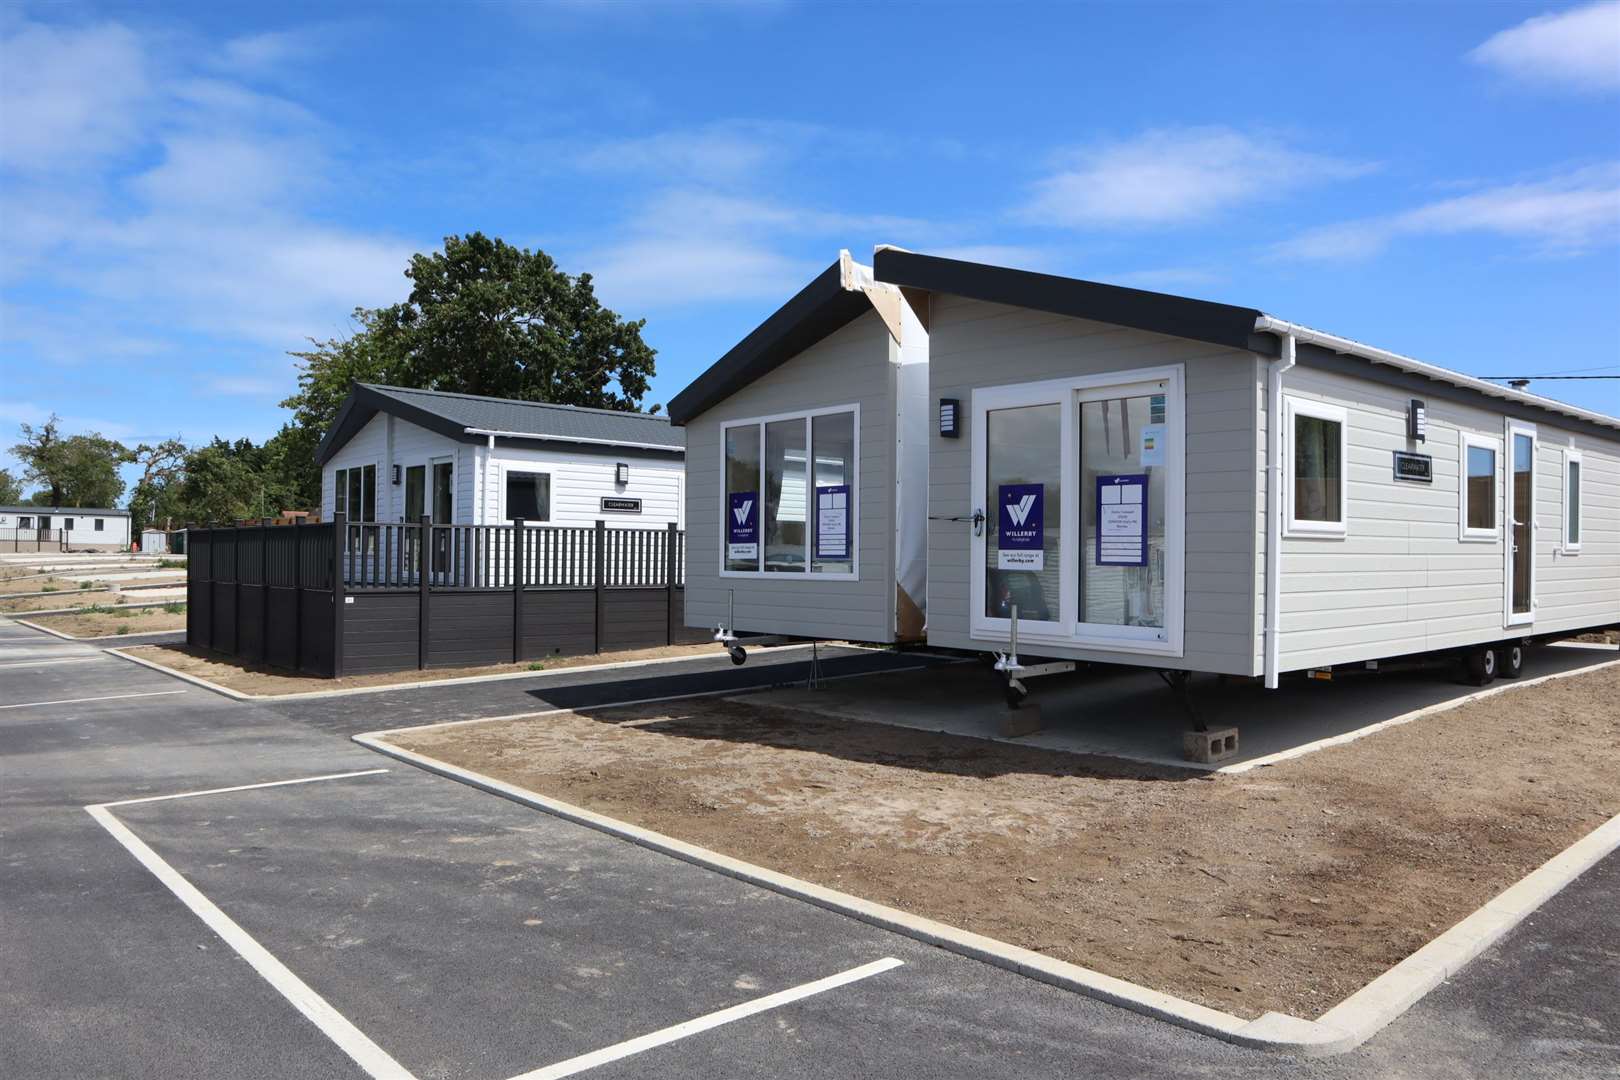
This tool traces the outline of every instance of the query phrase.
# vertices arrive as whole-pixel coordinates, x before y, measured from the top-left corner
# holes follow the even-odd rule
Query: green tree
[[[22,486],[20,482],[9,470],[0,469],[0,505],[18,505],[22,499]]]
[[[356,332],[343,339],[311,343],[312,349],[292,354],[299,360],[299,391],[282,404],[294,411],[294,426],[326,432],[354,380],[619,410],[637,409],[655,369],[655,353],[640,337],[645,320],[625,321],[598,302],[590,274],[568,275],[544,252],[518,248],[476,232],[465,237],[447,236],[442,251],[414,256],[405,274],[413,286],[406,301],[385,309],[355,311]]]
[[[92,433],[63,438],[59,431],[59,419],[53,414],[38,430],[27,424],[21,425],[22,442],[14,446],[11,452],[25,465],[25,481],[42,487],[48,499],[46,505],[66,507],[113,507],[126,487],[118,468],[132,458],[129,450],[117,441]]]
[[[140,443],[132,453],[133,460],[141,469],[141,475],[134,487],[129,506],[132,516],[132,528],[137,536],[144,527],[161,521],[156,512],[165,489],[183,475],[185,461],[189,453],[188,449],[178,437],[155,444]]]

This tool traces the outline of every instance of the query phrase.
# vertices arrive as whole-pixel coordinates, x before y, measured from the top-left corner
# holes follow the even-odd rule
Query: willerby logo
[[[737,525],[741,526],[746,525],[751,514],[754,500],[748,499],[741,502],[741,504],[732,508],[732,511]]]
[[[1025,494],[1018,500],[1017,504],[1007,506],[1007,512],[1013,524],[1020,527],[1025,525],[1036,500],[1036,496],[1032,494]]]

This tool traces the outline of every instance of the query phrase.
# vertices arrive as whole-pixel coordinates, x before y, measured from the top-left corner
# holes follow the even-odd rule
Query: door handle
[[[986,519],[982,508],[976,508],[973,513],[972,520],[975,536],[983,535],[985,521]]]

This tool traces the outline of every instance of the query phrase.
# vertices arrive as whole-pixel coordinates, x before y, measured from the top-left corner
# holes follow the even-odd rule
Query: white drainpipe
[[[1255,331],[1279,333],[1281,341],[1280,357],[1269,366],[1267,408],[1268,439],[1267,456],[1268,480],[1267,534],[1265,576],[1264,651],[1264,684],[1267,689],[1277,689],[1279,679],[1280,653],[1280,584],[1283,496],[1283,433],[1284,417],[1282,385],[1283,375],[1296,363],[1296,338],[1292,327],[1262,315],[1256,322]]]

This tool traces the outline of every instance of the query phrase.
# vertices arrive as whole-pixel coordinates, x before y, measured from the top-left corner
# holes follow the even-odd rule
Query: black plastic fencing
[[[67,551],[71,535],[71,531],[36,528],[9,528],[0,530],[0,551],[23,552]]]
[[[187,643],[275,668],[327,676],[514,662],[707,640],[707,633],[684,627],[684,534],[677,529],[580,528],[525,525],[486,526],[348,522],[339,514],[332,523],[283,526],[247,526],[189,530]]]

